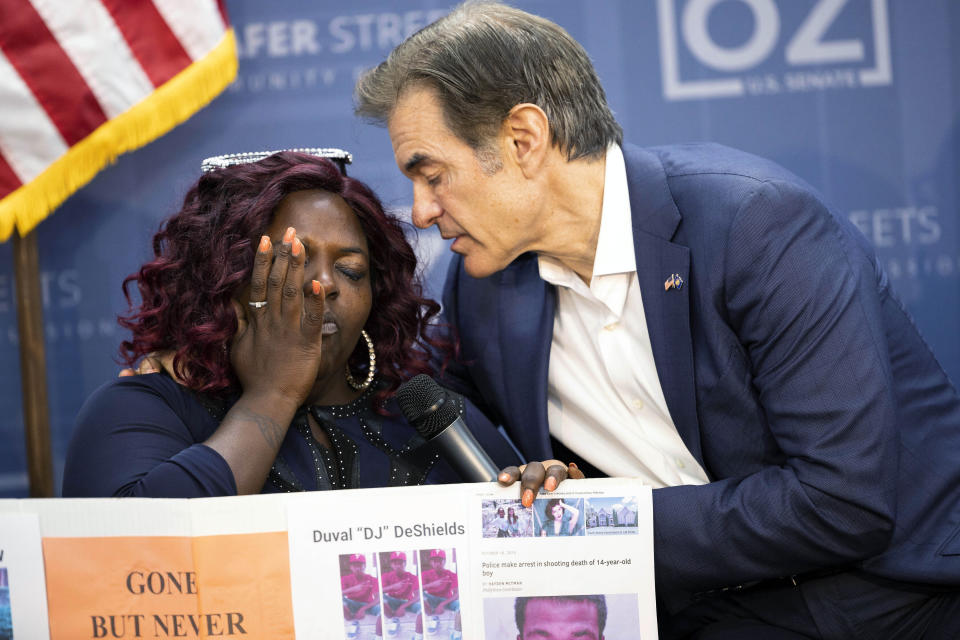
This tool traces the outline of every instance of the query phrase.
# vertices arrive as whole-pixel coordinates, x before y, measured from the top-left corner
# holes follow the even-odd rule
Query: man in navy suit
[[[499,4],[466,4],[404,42],[357,83],[357,112],[387,125],[398,165],[414,184],[413,222],[423,228],[436,224],[455,252],[445,289],[444,315],[458,336],[466,365],[457,382],[489,415],[503,423],[528,459],[575,457],[605,474],[643,478],[653,485],[656,575],[662,633],[667,637],[960,637],[960,398],[897,300],[871,248],[843,217],[829,210],[811,187],[775,164],[714,144],[643,149],[626,145],[586,53],[567,33],[549,21]],[[527,504],[540,486],[552,491],[568,470],[553,464],[545,477],[540,463],[528,465],[521,486]]]

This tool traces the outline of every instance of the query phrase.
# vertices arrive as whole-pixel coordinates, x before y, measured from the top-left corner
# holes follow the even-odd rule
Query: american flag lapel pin
[[[682,277],[678,274],[675,273],[670,275],[667,279],[664,284],[664,289],[666,291],[672,288],[679,290],[681,289],[684,283]]]

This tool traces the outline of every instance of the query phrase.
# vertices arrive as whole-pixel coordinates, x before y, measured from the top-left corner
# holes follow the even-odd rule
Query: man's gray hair
[[[467,2],[399,44],[380,65],[364,73],[356,83],[356,114],[385,125],[402,94],[410,88],[429,88],[437,92],[448,128],[477,152],[489,151],[490,145],[510,110],[517,104],[532,103],[544,110],[550,123],[551,141],[571,160],[582,157],[601,157],[611,143],[622,143],[622,130],[607,105],[605,94],[585,49],[564,30],[548,20],[496,2]]]

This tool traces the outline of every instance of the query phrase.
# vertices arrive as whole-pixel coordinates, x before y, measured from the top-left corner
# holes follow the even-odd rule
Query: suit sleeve
[[[654,522],[658,589],[662,594],[692,592],[849,564],[881,552],[890,540],[896,508],[895,489],[898,460],[897,412],[894,400],[889,356],[880,324],[880,301],[874,260],[856,245],[850,231],[806,191],[787,183],[764,183],[744,201],[731,225],[724,249],[722,298],[729,326],[738,338],[749,367],[750,382],[763,424],[738,424],[743,439],[768,429],[783,455],[782,460],[744,477],[722,479],[707,485],[673,487],[654,490]],[[735,457],[736,449],[717,453]]]
[[[95,391],[80,410],[66,460],[63,485],[63,497],[204,497],[236,495],[236,487],[232,472],[220,454],[199,442],[206,438],[200,431],[206,426],[212,430],[217,426],[196,424],[208,416],[196,415],[189,425],[184,416],[192,412],[180,406],[185,394],[171,393],[156,381],[143,379],[164,374],[117,379]]]

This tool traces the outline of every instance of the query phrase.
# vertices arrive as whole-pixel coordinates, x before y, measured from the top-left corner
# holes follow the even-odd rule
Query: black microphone
[[[480,446],[461,417],[462,399],[441,386],[426,374],[419,374],[401,385],[396,392],[397,401],[405,417],[423,438],[436,444],[447,461],[467,482],[487,482],[496,481],[499,470],[487,453]]]

